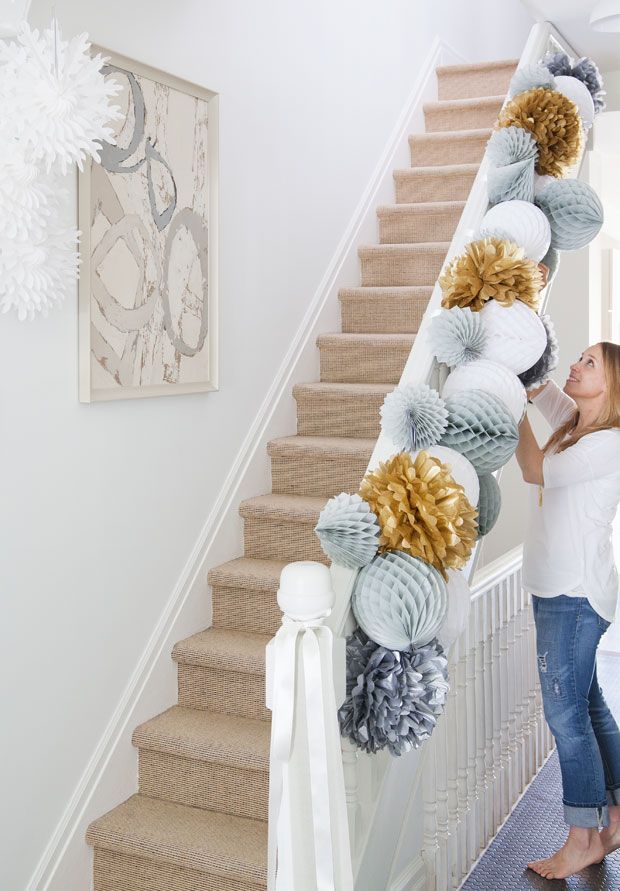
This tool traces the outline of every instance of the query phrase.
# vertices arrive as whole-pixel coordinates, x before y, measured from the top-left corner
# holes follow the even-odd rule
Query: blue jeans
[[[620,805],[620,731],[606,703],[597,680],[596,665],[596,651],[600,638],[610,624],[593,609],[586,598],[563,595],[545,598],[532,595],[533,610],[536,628],[538,669],[545,717],[556,743],[562,778],[564,819],[571,826],[590,828],[609,825],[608,804]]]

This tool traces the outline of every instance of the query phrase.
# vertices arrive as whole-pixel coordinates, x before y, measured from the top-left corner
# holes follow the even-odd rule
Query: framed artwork
[[[103,143],[100,164],[90,161],[78,181],[79,228],[82,232],[79,295],[79,400],[87,402],[202,392],[218,389],[217,259],[218,253],[218,96],[211,91],[113,53],[103,47],[91,47],[110,59],[103,72],[123,87],[115,102],[124,113],[116,125],[116,144]]]

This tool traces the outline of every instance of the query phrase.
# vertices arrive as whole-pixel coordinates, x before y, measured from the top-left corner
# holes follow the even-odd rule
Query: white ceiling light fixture
[[[0,38],[10,38],[16,36],[20,24],[27,19],[31,3],[31,0],[0,0]]]
[[[591,28],[600,32],[607,32],[611,33],[620,32],[620,4],[619,0],[600,0],[595,5],[590,15],[589,23]]]

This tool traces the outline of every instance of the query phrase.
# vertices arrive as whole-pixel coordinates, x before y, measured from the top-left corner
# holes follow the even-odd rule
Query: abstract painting
[[[79,179],[79,227],[82,232],[79,313],[79,398],[83,402],[200,392],[217,389],[217,196],[218,174],[217,143],[217,94],[98,47],[91,48],[109,58],[103,73],[123,86],[116,102],[124,113],[116,125],[116,143],[102,143],[101,163],[91,162]]]

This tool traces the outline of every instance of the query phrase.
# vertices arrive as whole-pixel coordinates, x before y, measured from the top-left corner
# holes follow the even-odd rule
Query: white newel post
[[[283,613],[282,626],[267,647],[267,706],[272,712],[269,803],[268,891],[352,891],[353,883],[347,809],[337,711],[345,696],[344,640],[334,638],[324,621],[331,612],[335,600],[328,567],[317,562],[297,561],[285,566],[281,574],[277,601]]]

